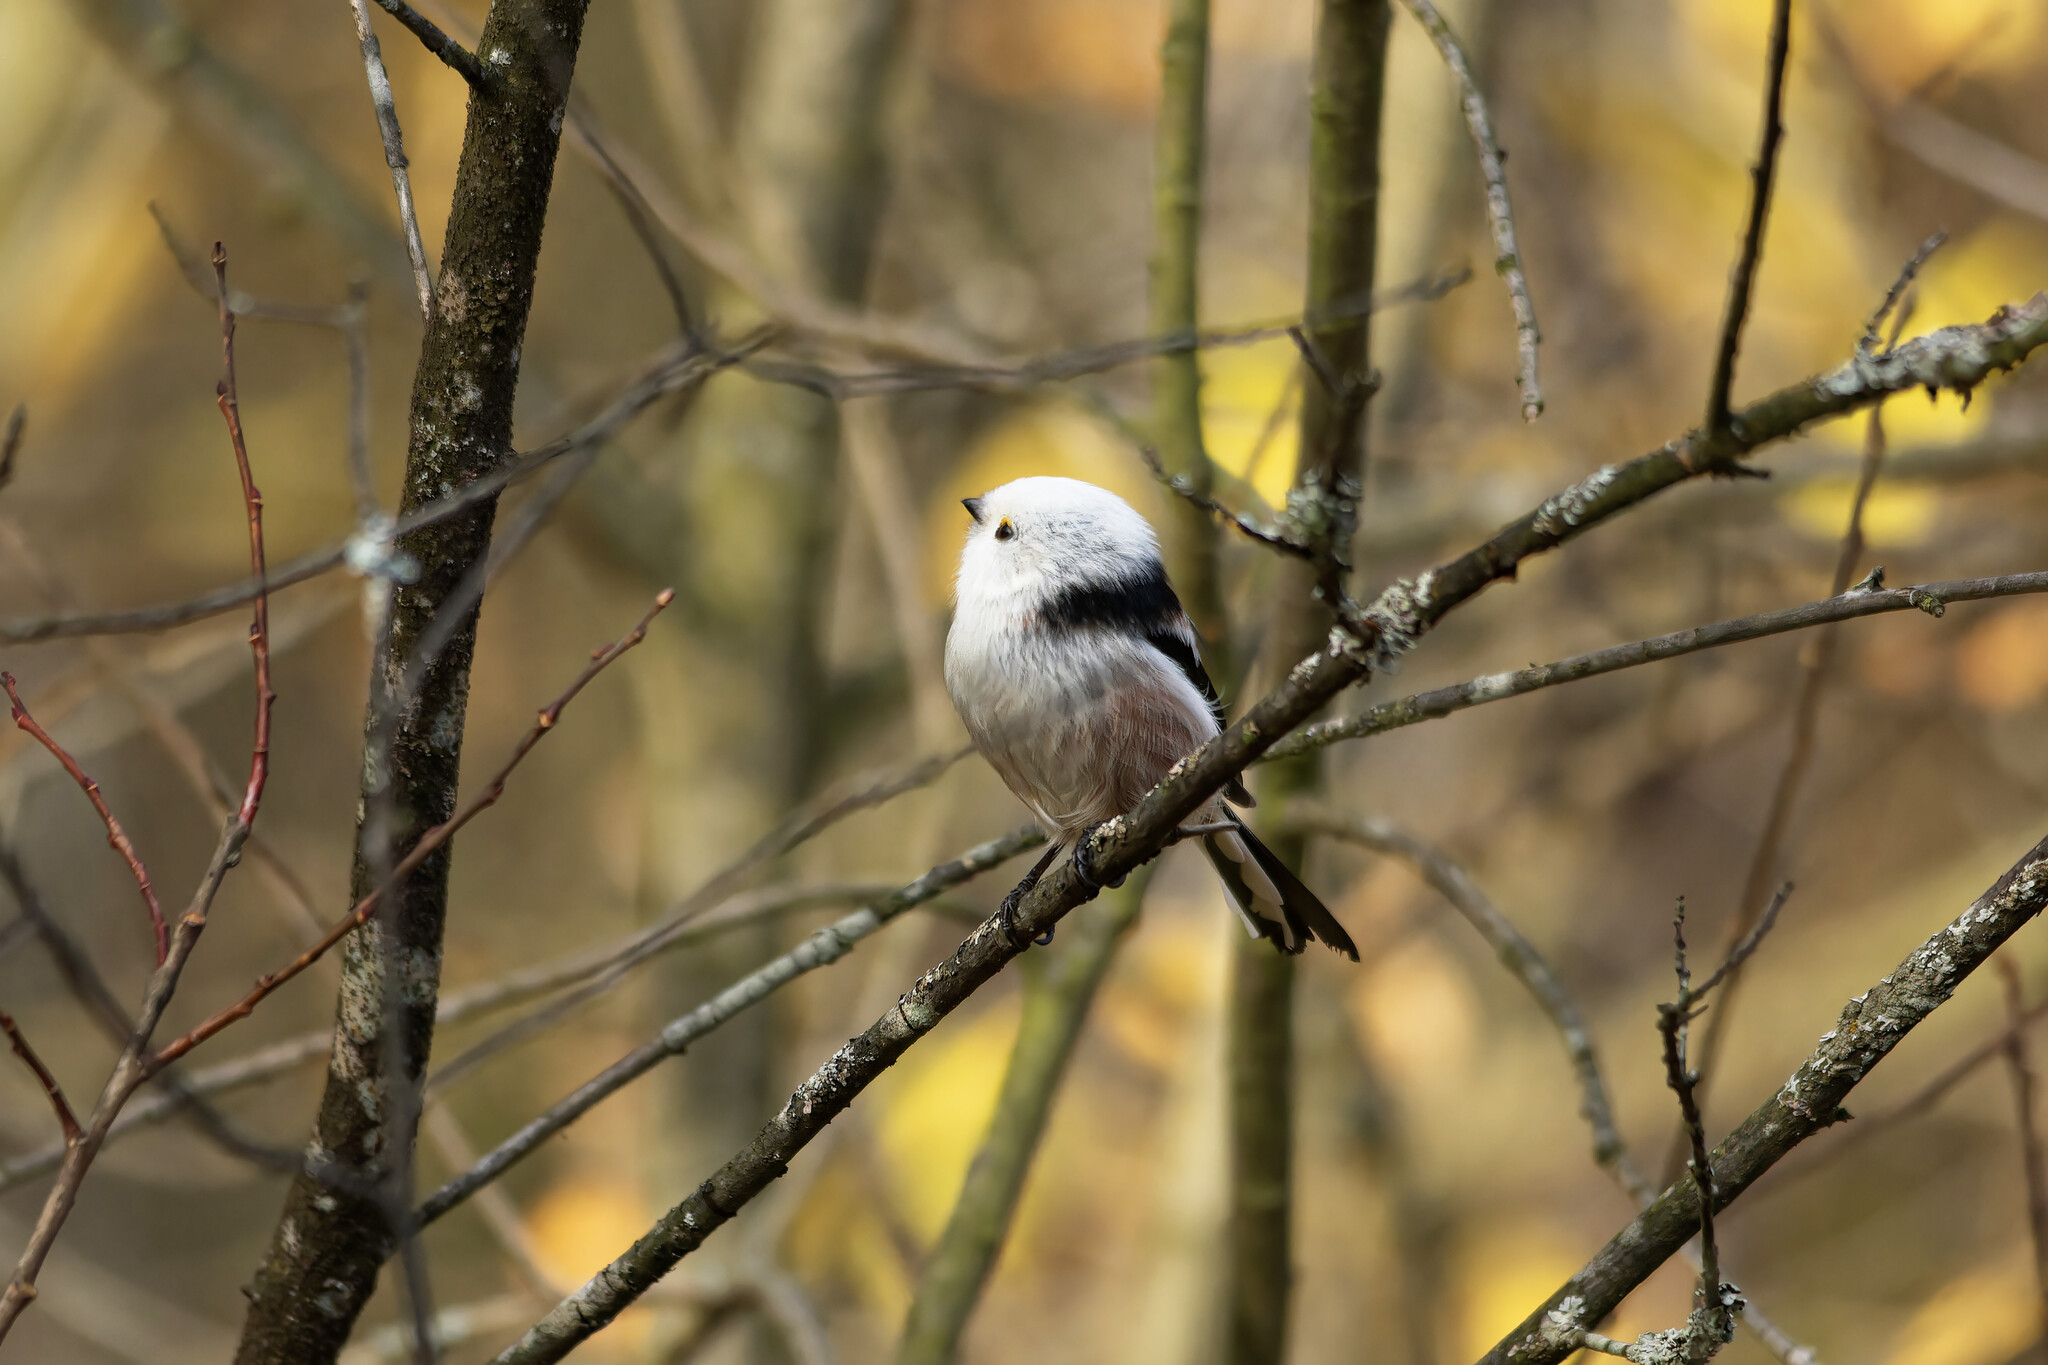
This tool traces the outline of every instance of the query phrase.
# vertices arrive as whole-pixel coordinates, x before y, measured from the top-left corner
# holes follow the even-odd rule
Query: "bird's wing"
[[[1173,664],[1206,702],[1218,731],[1225,727],[1227,716],[1219,693],[1202,660],[1200,638],[1167,579],[1163,566],[1155,562],[1147,572],[1106,585],[1074,586],[1063,591],[1044,609],[1047,619],[1068,626],[1099,626],[1123,631],[1142,639]],[[1241,807],[1256,804],[1241,780],[1234,778],[1223,794]]]

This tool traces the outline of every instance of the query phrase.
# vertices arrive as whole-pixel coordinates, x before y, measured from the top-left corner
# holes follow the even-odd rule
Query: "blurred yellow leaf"
[[[531,1208],[527,1221],[541,1269],[558,1284],[580,1285],[646,1232],[653,1218],[634,1187],[619,1181],[573,1178],[552,1185]],[[617,1347],[628,1348],[643,1343],[652,1322],[646,1311],[630,1311],[607,1331],[621,1334]]]
[[[1865,504],[1862,519],[1864,535],[1870,543],[1881,548],[1922,544],[1934,527],[1940,508],[1940,497],[1931,486],[1919,483],[1903,484],[1881,482],[1874,486]],[[1845,531],[1855,488],[1855,480],[1818,480],[1793,489],[1782,500],[1782,508],[1790,521],[1813,537],[1823,541],[1838,541]]]
[[[1350,1011],[1370,1050],[1408,1083],[1429,1087],[1457,1077],[1470,1059],[1478,1021],[1477,1003],[1469,979],[1439,948],[1427,940],[1413,936],[1394,949],[1352,988],[1348,1001]]]
[[[1557,1286],[1579,1269],[1584,1257],[1564,1228],[1550,1222],[1510,1221],[1501,1224],[1477,1224],[1475,1239],[1462,1248],[1454,1271],[1458,1321],[1456,1325],[1457,1359],[1477,1359],[1523,1320],[1532,1305],[1542,1303]]]
[[[1271,507],[1283,506],[1294,475],[1298,452],[1299,364],[1294,347],[1283,341],[1254,346],[1209,350],[1202,355],[1204,440],[1214,461],[1237,477],[1248,480]]]
[[[2035,0],[1946,0],[1934,5],[1921,0],[1835,0],[1830,6],[1838,33],[1866,77],[1891,90],[1910,90],[1947,69],[1998,70],[2023,67],[2038,59],[2044,35],[2042,6]]]
[[[2048,602],[2033,600],[2007,605],[1970,631],[1956,651],[1957,687],[1967,700],[1990,711],[2014,711],[2048,698]]]
[[[1018,1010],[1015,998],[937,1034],[899,1062],[884,1102],[876,1133],[894,1193],[910,1229],[927,1242],[936,1238],[956,1198],[970,1160],[988,1125],[1015,1034]]]
[[[970,82],[996,95],[1073,101],[1129,116],[1149,115],[1158,92],[1157,48],[1162,36],[1163,17],[1157,0],[961,0],[948,8],[945,50],[953,68]]]

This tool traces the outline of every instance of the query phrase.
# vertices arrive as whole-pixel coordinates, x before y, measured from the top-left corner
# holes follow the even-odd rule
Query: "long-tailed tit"
[[[1223,723],[1218,694],[1202,663],[1199,639],[1168,581],[1152,526],[1126,502],[1102,488],[1067,478],[1030,476],[964,501],[972,520],[956,579],[956,614],[947,639],[945,671],[949,693],[979,751],[1046,828],[1054,842],[1018,890],[1028,889],[1066,845],[1133,807],[1182,758],[1219,733]],[[1193,816],[1206,852],[1248,931],[1296,954],[1313,938],[1357,960],[1355,943],[1327,908],[1243,823],[1226,803],[1253,804],[1241,781],[1234,781]]]

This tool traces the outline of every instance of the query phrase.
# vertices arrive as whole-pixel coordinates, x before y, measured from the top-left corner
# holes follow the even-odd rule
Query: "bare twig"
[[[950,863],[940,865],[899,890],[813,933],[805,941],[666,1025],[656,1037],[619,1060],[514,1134],[468,1171],[447,1183],[419,1206],[418,1221],[423,1225],[440,1217],[616,1091],[796,977],[836,961],[861,940],[910,909],[1045,841],[1042,832],[1031,826],[977,846]]]
[[[4,434],[0,434],[0,488],[4,488],[13,476],[15,460],[23,438],[27,413],[26,403],[19,403],[13,410],[6,425]]]
[[[54,756],[84,793],[106,828],[108,842],[125,861],[140,890],[153,932],[157,964],[161,966],[168,952],[168,932],[162,909],[146,868],[123,828],[102,797],[99,786],[32,716],[20,696],[15,678],[11,673],[0,672],[0,683],[9,698],[12,718],[18,728],[29,734]]]
[[[1714,648],[1852,619],[1913,609],[1939,616],[1954,602],[2048,592],[2048,571],[1980,579],[1958,580],[1836,596],[1800,606],[1687,629],[1512,672],[1489,675],[1377,705],[1357,716],[1311,725],[1273,746],[1267,756],[1279,758],[1351,739],[1367,737],[1535,691]]]
[[[1792,1076],[1714,1149],[1711,1170],[1717,1210],[1725,1208],[1794,1147],[1845,1116],[1841,1106],[1851,1091],[2013,934],[2048,907],[2048,837],[2029,850],[1958,918],[1938,930],[1881,980],[1845,1005],[1838,1023]],[[1699,1230],[1698,1191],[1690,1180],[1672,1186],[1486,1355],[1485,1365],[1555,1365],[1568,1355],[1584,1325],[1597,1322]]]
[[[1710,1359],[1733,1337],[1734,1311],[1741,1306],[1740,1296],[1722,1280],[1714,1221],[1715,1189],[1712,1161],[1708,1153],[1703,1120],[1693,1090],[1696,1074],[1686,1062],[1686,1028],[1697,1014],[1683,931],[1685,905],[1682,896],[1677,903],[1673,921],[1678,998],[1675,1002],[1657,1006],[1667,1084],[1677,1096],[1692,1155],[1689,1168],[1695,1188],[1699,1222],[1701,1267],[1693,1307],[1682,1341],[1683,1359],[1696,1364]],[[1707,987],[1724,977],[1734,958],[1712,977]]]
[[[1752,168],[1752,190],[1747,224],[1741,250],[1731,274],[1729,290],[1706,411],[1705,428],[1719,433],[1731,426],[1730,397],[1735,363],[1760,257],[1783,128],[1781,114],[1789,42],[1790,0],[1774,0],[1769,38],[1763,124],[1757,161]]]
[[[276,696],[269,685],[269,642],[260,495],[255,488],[242,442],[234,389],[233,314],[229,309],[224,250],[216,243],[213,260],[219,289],[225,372],[218,393],[233,444],[251,536],[251,571],[257,586],[250,638],[256,682],[254,739],[249,779],[236,815],[224,824],[212,855],[173,934],[168,951],[149,980],[135,1025],[78,1140],[69,1144],[36,1226],[0,1299],[0,1340],[36,1296],[36,1279],[75,1204],[85,1176],[125,1103],[153,1074],[146,1055],[151,1038],[208,923],[209,912],[228,871],[237,861],[253,826],[267,781],[270,714]]]
[[[1858,349],[1864,352],[1874,351],[1878,343],[1879,331],[1927,261],[1947,240],[1946,231],[1937,231],[1923,241],[1895,279],[1877,308],[1865,322]],[[1907,313],[1902,310],[1892,330],[1892,345],[1905,324]]]
[[[2041,1296],[2040,1312],[2044,1330],[2048,1330],[2048,1170],[2035,1110],[2036,1075],[2030,1063],[2022,1026],[2027,1014],[2020,971],[2010,956],[2000,956],[1994,963],[1999,970],[2006,1003],[2008,1026],[2002,1045],[2013,1090],[2015,1114],[2027,1194],[2027,1209],[2039,1292]]]
[[[1600,1071],[1590,1031],[1580,1011],[1541,953],[1474,883],[1466,869],[1439,850],[1391,822],[1373,817],[1353,815],[1318,803],[1298,801],[1289,806],[1287,822],[1306,831],[1344,840],[1406,862],[1480,934],[1505,968],[1520,981],[1559,1032],[1580,1087],[1580,1112],[1592,1130],[1594,1160],[1602,1169],[1611,1171],[1630,1195],[1643,1203],[1656,1192],[1625,1150]]]
[[[244,997],[165,1045],[147,1060],[152,1071],[172,1062],[234,1022],[249,1015],[262,1000],[309,967],[337,943],[368,920],[384,897],[467,823],[499,800],[512,771],[553,727],[563,709],[603,669],[642,640],[653,618],[674,599],[673,589],[664,589],[631,632],[599,650],[563,693],[539,712],[534,723],[487,785],[448,820],[429,829],[379,885],[315,943],[282,968],[260,978]]]
[[[446,522],[560,459],[581,454],[609,440],[628,421],[665,396],[695,386],[714,373],[736,364],[768,342],[768,333],[759,331],[717,350],[671,345],[664,348],[598,413],[568,433],[544,445],[511,458],[494,471],[397,519],[391,529],[392,539]],[[0,643],[18,644],[95,634],[153,632],[215,615],[254,600],[259,584],[252,578],[177,603],[104,613],[64,613],[0,620]],[[353,538],[297,558],[271,572],[265,586],[271,590],[299,583],[354,562],[359,551]]]
[[[1537,356],[1540,334],[1519,253],[1504,172],[1504,158],[1494,134],[1487,107],[1458,40],[1431,0],[1402,0],[1405,6],[1427,31],[1458,84],[1465,119],[1480,162],[1489,224],[1496,250],[1495,269],[1506,285],[1515,317],[1519,363],[1518,379],[1524,420],[1534,421],[1545,407],[1538,379]]]
[[[490,87],[492,77],[474,55],[403,0],[377,0],[378,5],[402,24],[435,56],[460,75],[473,90],[484,91]]]
[[[411,190],[408,166],[392,90],[365,0],[350,0],[357,35],[387,164],[393,181],[403,235],[424,322],[431,323],[434,305],[432,283]],[[388,7],[399,0],[379,0]]]
[[[67,1148],[76,1144],[82,1138],[82,1131],[60,1085],[27,1041],[14,1018],[0,1010],[0,1031],[6,1034],[15,1053],[33,1073],[42,1087],[56,1115]]]
[[[1790,881],[1781,884],[1755,925],[1736,945],[1722,965],[1713,972],[1705,982],[1689,991],[1689,1001],[1696,1004],[1721,983],[1731,977],[1756,950],[1775,925],[1779,914],[1794,888]]]

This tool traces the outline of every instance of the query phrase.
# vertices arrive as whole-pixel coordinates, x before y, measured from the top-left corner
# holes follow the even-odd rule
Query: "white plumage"
[[[1166,578],[1152,526],[1122,499],[1094,485],[1065,478],[1035,477],[1015,481],[965,502],[973,518],[956,578],[956,613],[946,647],[946,679],[950,695],[978,749],[1056,840],[1033,876],[1065,845],[1101,822],[1131,810],[1176,761],[1219,733],[1216,693],[1201,663],[1200,642]],[[1238,828],[1204,835],[1205,849],[1250,932],[1297,953],[1308,938],[1320,938],[1356,959],[1355,946],[1327,910],[1239,821],[1221,796],[1191,818],[1198,824],[1231,823]],[[1249,805],[1249,795],[1235,782],[1223,795]]]

